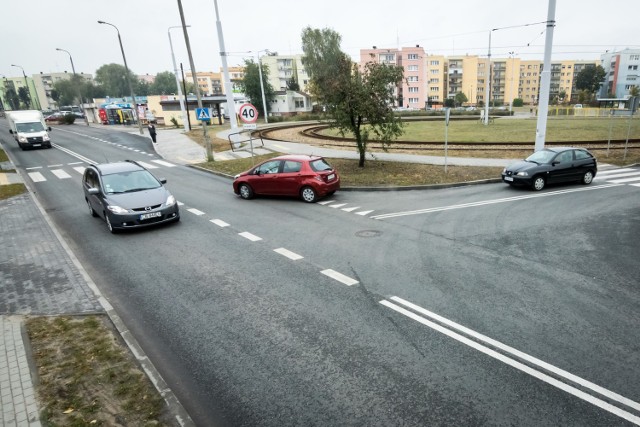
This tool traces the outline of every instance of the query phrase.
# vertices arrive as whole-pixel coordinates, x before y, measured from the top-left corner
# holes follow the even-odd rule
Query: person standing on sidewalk
[[[154,124],[150,122],[149,121],[148,127],[149,133],[154,144],[155,142],[156,144],[156,129]]]

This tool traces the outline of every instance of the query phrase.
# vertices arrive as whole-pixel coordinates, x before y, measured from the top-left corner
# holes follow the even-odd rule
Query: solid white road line
[[[226,227],[231,225],[219,219],[213,219],[209,221],[214,224],[219,226],[220,227]]]
[[[328,269],[321,271],[321,273],[348,286],[351,286],[359,283],[359,282],[347,276],[335,271],[331,269]]]
[[[288,250],[284,248],[277,248],[279,249],[274,249],[274,252],[278,253],[292,260],[296,260],[303,259],[304,257]]]
[[[615,187],[619,186],[619,184],[609,184],[607,185],[603,185],[586,187],[569,190],[561,190],[551,192],[539,193],[523,196],[517,196],[500,199],[489,200],[456,205],[445,206],[418,210],[384,214],[370,217],[376,219],[384,219],[403,216],[416,215],[443,211],[488,205],[530,199],[580,192]]]
[[[640,411],[640,404],[582,378],[572,374],[534,357],[513,348],[507,345],[483,335],[461,325],[405,300],[395,296],[388,299],[401,304],[421,314],[444,324],[449,327],[465,334],[528,362],[582,386],[602,395],[612,400],[614,400],[636,410]]]
[[[28,174],[30,178],[31,178],[33,182],[41,182],[46,181],[46,178],[39,172],[29,172]]]
[[[191,208],[186,210],[198,216],[204,215],[205,213],[199,210],[194,208]]]
[[[71,176],[65,171],[61,169],[54,169],[50,171],[54,174],[54,175],[60,179],[64,179],[71,178]]]
[[[248,232],[241,232],[243,233],[239,233],[239,235],[253,242],[262,240],[263,239],[259,237]]]
[[[564,383],[548,375],[538,371],[522,363],[512,359],[496,351],[482,345],[472,340],[450,330],[438,324],[424,318],[411,311],[383,299],[379,304],[381,304],[416,321],[487,355],[564,391],[620,417],[636,424],[640,425],[640,417],[612,405],[581,390]]]

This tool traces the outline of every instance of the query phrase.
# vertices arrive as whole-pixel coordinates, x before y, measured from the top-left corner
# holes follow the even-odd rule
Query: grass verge
[[[17,195],[25,193],[27,191],[25,185],[21,183],[16,183],[14,184],[0,185],[0,200],[4,200]]]
[[[39,377],[38,393],[41,410],[41,421],[44,426],[111,426],[115,425],[148,426],[166,426],[170,425],[163,400],[148,379],[140,369],[130,353],[116,337],[106,316],[90,316],[76,317],[63,316],[59,317],[35,317],[27,320],[26,325]]]

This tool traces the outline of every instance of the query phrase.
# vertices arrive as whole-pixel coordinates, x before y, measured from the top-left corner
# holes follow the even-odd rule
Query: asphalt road
[[[23,152],[11,145],[18,168],[32,178],[40,201],[97,285],[119,313],[197,424],[202,426],[395,425],[560,425],[593,426],[629,425],[640,421],[640,347],[637,330],[640,323],[640,262],[640,188],[597,181],[590,186],[554,186],[537,193],[495,184],[429,191],[385,192],[340,192],[314,206],[290,199],[261,198],[246,202],[234,195],[228,180],[193,169],[160,161],[147,138],[102,129],[73,126],[54,129],[54,149]],[[169,180],[167,186],[182,204],[179,224],[111,236],[103,222],[87,214],[80,185],[81,167],[88,161],[121,160],[129,157],[155,167],[152,172]],[[0,137],[8,140],[5,124],[0,122]]]

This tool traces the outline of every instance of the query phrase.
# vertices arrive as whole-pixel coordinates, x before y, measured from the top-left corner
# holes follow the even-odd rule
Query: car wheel
[[[587,171],[583,176],[582,180],[582,184],[588,185],[588,184],[592,183],[593,179],[593,175],[592,171]]]
[[[89,200],[86,200],[87,205],[89,210],[89,212],[92,217],[96,217],[97,215],[97,214],[90,204]]]
[[[308,186],[306,186],[302,188],[301,192],[301,196],[302,200],[308,203],[312,203],[316,201],[317,197],[316,193],[314,189]]]
[[[534,178],[534,180],[532,186],[535,191],[539,191],[543,189],[545,186],[545,180],[542,176],[538,176]]]
[[[239,193],[241,197],[242,198],[246,200],[253,198],[254,194],[254,193],[251,187],[247,184],[242,183],[244,184],[240,184],[239,189]]]
[[[108,214],[105,213],[105,219],[107,226],[108,230],[113,234],[116,234],[117,232],[117,231],[112,225],[109,218]]]

